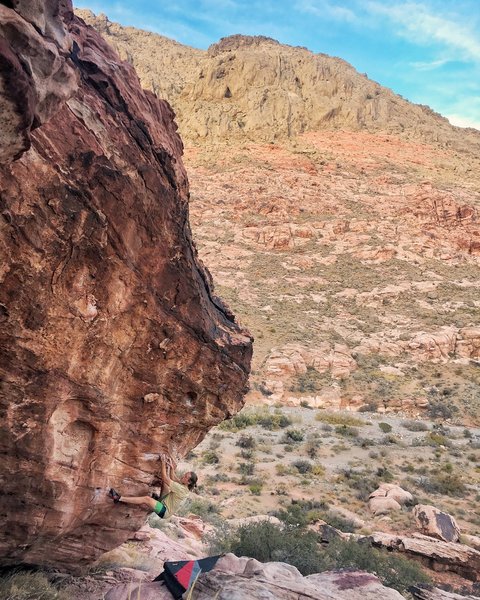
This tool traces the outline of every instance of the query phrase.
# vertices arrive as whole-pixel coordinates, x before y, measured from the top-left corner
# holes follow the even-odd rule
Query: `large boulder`
[[[244,557],[238,558],[232,554],[226,554],[217,564],[211,572],[200,575],[195,584],[195,599],[200,600],[249,600],[253,599],[272,600],[299,600],[299,598],[308,598],[312,600],[389,600],[402,600],[402,596],[396,591],[382,585],[376,576],[364,572],[352,571],[342,572],[338,571],[315,574],[304,577],[294,566],[279,562],[261,563],[257,560]],[[141,594],[142,600],[165,600],[172,597],[160,583],[142,584],[137,585],[123,584],[112,589],[105,595],[105,600],[128,600]]]
[[[63,101],[71,97],[77,88],[78,75],[68,58],[70,53],[72,40],[59,15],[61,10],[69,10],[58,0],[16,0],[12,3],[14,9],[8,8],[9,3],[0,3],[0,165],[18,157],[30,147],[32,130],[48,120],[55,112]]]
[[[410,493],[399,486],[395,484],[382,483],[375,491],[370,494],[368,506],[372,513],[376,515],[385,514],[392,511],[397,511],[404,505],[412,501],[413,497]]]
[[[430,505],[418,505],[414,507],[413,513],[417,525],[423,534],[448,542],[457,542],[460,537],[460,530],[454,518],[450,515]]]
[[[369,499],[368,506],[370,511],[375,515],[385,515],[391,512],[397,511],[401,509],[401,505],[397,501],[392,498],[382,496],[380,497],[373,497]]]
[[[1,160],[17,159],[0,170],[0,257],[0,452],[3,460],[0,481],[0,565],[26,563],[78,569],[125,540],[144,523],[145,509],[113,503],[105,496],[110,485],[129,495],[147,493],[158,469],[157,456],[163,451],[180,458],[201,440],[210,427],[239,410],[246,388],[252,349],[250,335],[236,324],[233,315],[213,292],[210,276],[198,260],[188,221],[188,184],[182,160],[182,146],[169,105],[142,89],[131,65],[122,62],[97,33],[73,15],[70,1],[37,0],[33,3],[18,0],[0,5],[1,50],[7,58],[0,69],[0,140],[6,140]]]
[[[447,571],[459,574],[460,576],[477,582],[480,577],[480,552],[463,544],[442,541],[420,534],[414,534],[410,537],[378,532],[374,532],[367,539],[375,546],[384,548],[390,551],[405,553],[408,557],[417,559],[431,569],[440,572]]]

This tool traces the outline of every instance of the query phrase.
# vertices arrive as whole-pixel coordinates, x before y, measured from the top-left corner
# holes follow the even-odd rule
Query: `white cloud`
[[[460,127],[471,127],[480,130],[480,119],[471,119],[463,115],[455,114],[445,114],[444,116],[449,120],[451,124]]]
[[[443,44],[453,53],[451,60],[468,60],[480,63],[480,38],[468,24],[437,14],[433,14],[425,4],[414,2],[406,2],[399,4],[387,5],[374,1],[369,1],[366,6],[369,11],[378,15],[382,15],[393,21],[400,29],[399,33],[403,35],[413,42],[419,44],[428,45],[432,42]]]
[[[318,17],[327,18],[331,18],[342,21],[353,22],[357,20],[357,16],[353,10],[333,3],[326,0],[298,0],[295,4],[295,8],[301,12],[311,14]]]
[[[410,66],[419,71],[429,71],[434,70],[443,66],[448,63],[448,59],[439,59],[432,61],[426,62],[418,61],[410,63]]]

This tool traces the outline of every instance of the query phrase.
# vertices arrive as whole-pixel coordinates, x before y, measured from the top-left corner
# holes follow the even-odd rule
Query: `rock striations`
[[[162,450],[181,457],[204,436],[209,427],[240,409],[245,390],[251,355],[251,336],[237,325],[232,314],[213,293],[210,276],[198,260],[188,221],[188,184],[181,158],[182,148],[169,104],[142,90],[132,66],[122,62],[98,34],[73,14],[69,0],[14,1],[0,5],[1,59],[0,81],[1,133],[0,205],[2,216],[0,234],[0,300],[1,394],[0,398],[1,512],[0,564],[29,563],[78,568],[125,540],[144,521],[142,512],[111,503],[105,496],[111,484],[126,493],[146,493],[157,469],[156,457]]]

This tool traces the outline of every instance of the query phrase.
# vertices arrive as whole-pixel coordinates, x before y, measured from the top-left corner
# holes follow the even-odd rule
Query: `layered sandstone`
[[[200,441],[210,427],[240,409],[246,386],[251,354],[251,336],[237,325],[232,314],[213,292],[210,276],[198,259],[188,223],[188,182],[181,158],[182,148],[169,104],[142,90],[132,67],[122,61],[95,31],[73,15],[69,1],[39,0],[33,3],[13,2],[14,9],[0,6],[2,69],[0,75],[2,118],[3,166],[0,171],[1,245],[0,345],[1,349],[0,450],[2,455],[0,556],[2,564],[29,563],[79,568],[125,539],[144,522],[144,511],[110,503],[105,494],[111,485],[128,494],[145,494],[158,468],[158,452],[167,452],[178,458]]]

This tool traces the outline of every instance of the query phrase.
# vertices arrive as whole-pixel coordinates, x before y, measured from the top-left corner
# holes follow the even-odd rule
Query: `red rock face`
[[[31,133],[27,126],[11,129],[20,140],[12,156],[18,156],[31,138],[31,147],[20,159],[0,169],[0,282],[0,367],[2,383],[0,399],[0,450],[2,457],[0,488],[0,564],[20,562],[78,568],[125,540],[144,521],[144,511],[110,503],[105,494],[111,485],[126,494],[145,494],[158,468],[157,453],[165,451],[180,457],[199,442],[211,426],[240,409],[249,371],[252,337],[236,325],[233,316],[212,291],[209,274],[198,261],[188,222],[188,183],[181,159],[182,147],[169,105],[141,89],[133,68],[122,62],[97,34],[72,15],[68,5],[61,10],[71,37],[71,57],[63,63],[79,86],[67,102],[60,103],[50,120]],[[38,100],[37,78],[22,67],[22,56],[9,46],[10,65],[23,71],[24,101],[11,113],[32,124]],[[60,31],[62,25],[58,10],[44,38],[58,49],[65,40]],[[1,6],[2,16],[19,20],[19,13]],[[58,40],[48,37],[55,29]],[[59,83],[58,100],[64,94]]]

